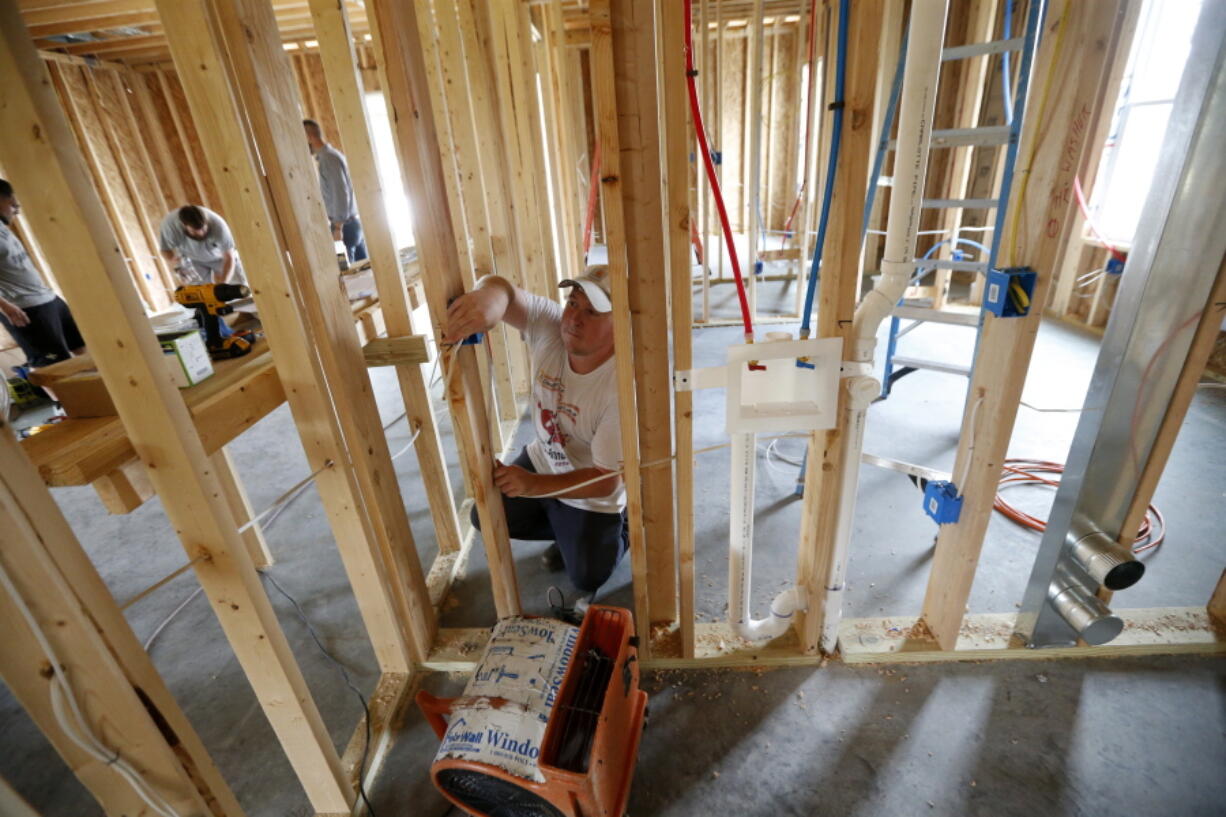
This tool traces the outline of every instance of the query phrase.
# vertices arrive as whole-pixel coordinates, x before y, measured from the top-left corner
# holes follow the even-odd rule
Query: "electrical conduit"
[[[890,201],[882,264],[882,277],[856,308],[849,359],[846,363],[848,396],[842,407],[844,433],[839,440],[842,494],[834,534],[834,547],[824,600],[821,648],[832,653],[837,643],[851,531],[867,409],[881,387],[871,375],[877,329],[904,293],[912,275],[930,142],[948,0],[915,0],[911,11],[895,160],[893,192]]]

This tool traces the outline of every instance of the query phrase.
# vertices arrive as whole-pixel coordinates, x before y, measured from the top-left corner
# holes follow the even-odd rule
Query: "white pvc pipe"
[[[782,592],[772,601],[767,619],[753,619],[750,612],[756,457],[756,443],[754,433],[732,433],[730,490],[731,498],[730,515],[729,588],[729,623],[736,634],[748,640],[757,641],[774,638],[786,632],[800,603],[800,595],[793,587]]]
[[[850,362],[867,370],[873,362],[877,329],[904,293],[912,274],[933,120],[948,0],[914,0],[910,16],[907,54],[901,95],[893,188],[890,200],[881,276],[875,288],[865,296],[854,314]],[[837,645],[842,599],[867,410],[878,385],[873,378],[863,375],[848,379],[849,396],[842,409],[845,432],[840,439],[842,499],[836,524],[833,553],[825,593],[821,648],[831,653]]]

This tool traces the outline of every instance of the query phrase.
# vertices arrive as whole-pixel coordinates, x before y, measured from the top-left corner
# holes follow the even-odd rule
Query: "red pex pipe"
[[[705,168],[715,199],[726,244],[729,252],[742,314],[745,337],[748,342],[753,342],[753,326],[744,283],[726,208],[716,175],[707,140],[696,88],[692,36],[692,0],[685,0],[685,44],[687,87],[694,126]]]
[[[601,160],[600,143],[598,142],[594,146],[589,185],[589,194],[584,228],[583,245],[585,259],[591,247],[593,222],[597,206],[599,192],[598,183]]]

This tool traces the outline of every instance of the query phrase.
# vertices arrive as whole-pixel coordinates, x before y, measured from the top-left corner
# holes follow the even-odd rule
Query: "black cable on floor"
[[[338,668],[347,686],[357,697],[361,703],[364,712],[365,738],[357,776],[359,794],[366,806],[371,817],[375,817],[375,812],[364,788],[364,772],[371,740],[371,725],[370,711],[365,697],[352,681],[345,666],[331,654],[323,644],[314,628],[299,604],[276,580],[269,571],[264,571],[259,574],[268,579],[275,589],[290,602],[300,619],[306,627],[314,642],[324,656]]]

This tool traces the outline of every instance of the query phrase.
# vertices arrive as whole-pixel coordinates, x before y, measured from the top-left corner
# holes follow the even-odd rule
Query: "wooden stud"
[[[229,451],[224,447],[210,456],[210,462],[218,478],[224,498],[233,515],[233,520],[237,527],[241,528],[249,522],[255,514]],[[275,560],[269,548],[260,524],[256,523],[242,532],[240,536],[256,569],[262,570],[274,564]]]
[[[180,813],[240,816],[241,810],[190,727],[178,707],[159,711],[167,702],[164,688],[147,654],[138,649],[118,650],[109,641],[115,639],[139,646],[109,593],[91,594],[102,583],[51,496],[21,452],[7,425],[0,428],[0,563],[63,666],[64,673],[90,729],[106,747],[118,753]],[[105,763],[87,754],[64,732],[51,708],[48,660],[9,594],[0,589],[0,608],[8,625],[4,647],[0,651],[0,676],[79,779],[110,814],[147,813],[145,805],[131,785]],[[71,566],[80,572],[67,573],[56,555],[75,550]],[[137,678],[157,678],[157,690],[141,690]],[[100,618],[110,627],[117,618],[122,623],[120,632],[99,625]]]
[[[465,282],[469,288],[478,279],[494,271],[495,265],[486,187],[488,156],[483,159],[477,132],[477,118],[469,91],[458,15],[444,12],[436,15],[437,58],[439,65],[439,87],[443,91],[450,122],[450,139],[469,240],[473,282]],[[510,422],[519,418],[512,382],[508,344],[510,330],[503,324],[486,334],[486,350],[495,368],[489,387],[492,427],[497,428],[499,420]],[[490,435],[502,448],[506,443],[499,428]]]
[[[172,36],[171,46],[180,66],[188,97],[198,120],[228,124],[217,128],[206,146],[216,167],[223,170],[230,182],[223,187],[225,208],[240,248],[268,341],[274,352],[278,375],[290,404],[311,472],[318,472],[316,483],[377,659],[383,671],[409,671],[421,645],[427,644],[431,617],[426,618],[421,640],[414,637],[410,627],[420,628],[424,622],[411,620],[403,599],[403,588],[392,587],[387,549],[397,547],[370,515],[368,501],[345,442],[346,435],[337,412],[341,401],[332,398],[322,356],[314,351],[331,343],[325,337],[316,342],[307,323],[287,266],[287,248],[247,132],[240,124],[247,118],[230,83],[223,55],[227,53],[209,6],[203,2],[168,2],[160,7]],[[306,200],[317,200],[317,175],[305,156],[299,157]],[[301,138],[301,124],[295,120],[285,134]],[[334,285],[323,290],[341,298]],[[360,359],[355,369],[365,371]]]
[[[875,138],[871,130],[877,72],[876,45],[882,23],[882,8],[875,4],[852,5],[845,93],[846,111],[819,292],[816,337],[842,337],[845,360],[852,333],[852,320],[859,297],[862,249],[861,230],[868,175]],[[808,654],[818,651],[823,620],[822,610],[834,543],[837,510],[841,502],[852,500],[841,492],[842,444],[852,430],[841,427],[813,433],[809,440],[800,533],[798,585],[807,590],[807,611],[797,619],[802,647]],[[838,417],[846,417],[843,408],[849,395],[840,381]]]
[[[511,191],[506,162],[498,160],[507,141],[499,138],[501,123],[497,101],[493,91],[494,75],[489,56],[491,46],[479,31],[479,23],[485,19],[484,13],[474,16],[472,1],[465,0],[456,7],[465,65],[465,73],[476,135],[486,203],[493,268],[496,273],[519,286],[527,288],[524,275],[529,263],[520,255],[522,245],[515,221],[516,198]],[[518,333],[503,330],[504,346],[507,354],[513,395],[526,395],[529,391],[530,366],[525,345]],[[504,410],[504,403],[500,401],[500,411]],[[503,413],[503,420],[511,419]]]
[[[172,123],[174,135],[177,142],[177,154],[186,165],[191,183],[191,188],[187,192],[187,197],[179,204],[196,203],[207,206],[208,198],[201,169],[196,161],[188,140],[188,124],[185,120],[186,116],[178,104],[172,89],[172,76],[163,70],[158,70],[156,76],[159,90]]]
[[[761,171],[762,163],[762,93],[764,50],[764,0],[754,0],[750,21],[751,30],[745,64],[746,102],[744,113],[746,151],[744,155],[742,178],[744,187],[743,200],[743,227],[746,237],[746,250],[742,272],[745,275],[750,315],[757,317],[757,276],[756,263],[761,233],[764,228],[761,197],[762,187]]]
[[[110,220],[115,226],[124,260],[144,302],[150,305],[154,303],[154,292],[145,274],[153,265],[145,236],[137,227],[136,206],[124,184],[115,154],[106,137],[107,129],[101,121],[88,90],[87,76],[90,69],[58,64],[49,66],[72,124],[95,186],[106,208]]]
[[[281,234],[291,261],[288,267],[331,394],[365,507],[379,535],[379,545],[403,625],[408,629],[415,655],[427,649],[436,625],[391,456],[343,287],[338,286],[332,241],[326,230],[321,229],[323,207],[316,173],[302,133],[298,101],[289,77],[286,55],[274,36],[252,37],[251,32],[275,32],[276,21],[266,0],[246,0],[215,9],[217,28],[223,32],[235,85],[245,107],[254,145],[258,149]]]
[[[662,194],[662,153],[657,84],[656,33],[652,0],[612,0],[614,76],[618,118],[619,172],[629,279],[628,304],[632,326],[639,461],[650,462],[670,457],[673,453],[669,350],[668,275],[661,274],[672,262],[663,237],[666,212]],[[677,617],[678,582],[674,525],[674,481],[671,469],[659,468],[642,473],[642,509],[647,558],[650,623],[674,621]],[[688,245],[688,207],[681,203],[680,224],[672,224],[673,212],[667,212],[669,235],[675,227],[684,227]],[[678,170],[679,195],[685,195],[684,171]],[[606,164],[609,151],[602,146],[602,162]],[[678,118],[674,112],[669,123],[675,126]]]
[[[648,599],[647,550],[645,541],[642,482],[639,469],[638,417],[635,384],[635,350],[629,300],[627,228],[624,216],[618,102],[616,88],[611,0],[589,0],[592,40],[590,63],[597,135],[602,157],[601,183],[606,242],[608,247],[619,397],[619,412],[630,546],[636,622],[640,631],[649,631],[651,622]],[[650,645],[645,639],[639,653],[645,659],[650,652]]]
[[[454,214],[457,228],[454,236],[464,291],[472,290],[477,279],[474,254],[479,238],[470,241],[469,215],[480,217],[483,213],[478,202],[468,200],[461,186],[460,177],[469,165],[460,166],[454,124],[463,120],[463,126],[469,125],[462,112],[456,110],[455,99],[444,93],[440,69],[436,35],[423,39],[423,62],[426,72],[426,83],[429,93],[429,104],[438,112],[437,121],[439,143],[447,148],[439,155],[444,171],[443,176],[450,212]],[[489,369],[484,363],[477,367],[482,403],[485,409],[493,450],[501,450],[503,446]],[[414,0],[425,30],[437,31],[430,0]],[[483,349],[478,352],[478,357],[485,357],[489,352]],[[480,191],[469,188],[469,192],[475,195]]]
[[[195,566],[198,578],[313,804],[321,811],[348,811],[354,794],[341,778],[339,758],[240,538],[184,404],[168,375],[162,354],[117,253],[114,236],[51,88],[49,80],[12,3],[0,7],[3,46],[0,50],[0,74],[22,79],[0,85],[0,104],[12,126],[0,132],[0,148],[27,203],[27,221],[39,236],[68,299],[78,305],[76,318],[123,420],[190,558],[209,556]]]
[[[964,499],[959,522],[941,525],[921,619],[943,649],[954,649],[991,510],[1057,254],[1072,224],[1072,185],[1099,109],[1114,102],[1105,98],[1106,72],[1118,40],[1128,0],[1087,4],[1054,0],[1046,15],[1046,32],[1037,52],[1028,106],[1027,125],[1022,135],[1013,191],[1009,202],[999,261],[1002,266],[1029,266],[1040,271],[1028,316],[1006,319],[988,316],[982,326],[967,405],[978,404],[978,410],[968,412],[952,473],[966,475],[961,490]]]
[[[664,175],[666,210],[666,257],[671,289],[674,370],[689,370],[692,366],[692,312],[690,246],[690,227],[693,216],[689,206],[688,181],[690,166],[688,154],[694,142],[687,123],[685,61],[684,51],[685,25],[682,4],[670,3],[663,6],[659,19],[661,48],[657,52],[663,106],[661,159]],[[683,656],[692,657],[694,653],[695,593],[693,394],[687,390],[674,393],[674,434],[676,442],[675,483],[679,586],[679,623]]]
[[[128,463],[96,480],[92,484],[102,504],[111,515],[124,515],[130,513],[156,494],[144,466],[137,458]]]
[[[406,194],[414,204],[414,229],[423,268],[432,272],[423,278],[436,340],[440,342],[448,301],[463,292],[463,275],[454,240],[456,228],[447,200],[435,110],[430,106],[420,24],[414,10],[388,0],[372,0],[367,8],[381,67],[381,80],[400,159]],[[519,614],[521,607],[501,495],[492,479],[493,450],[482,400],[474,347],[460,347],[448,367],[459,367],[458,375],[448,374],[448,399],[463,467],[467,473],[481,525],[497,613],[501,617]]]
[[[426,359],[424,336],[415,336],[405,278],[386,210],[352,45],[353,39],[346,10],[335,2],[310,0],[324,72],[350,170],[389,340],[383,345],[404,343],[412,335],[420,359],[410,363],[407,356],[396,371],[409,426],[418,436],[414,444],[422,481],[425,487],[439,553],[457,552],[461,545],[454,498],[428,386],[418,364]],[[368,342],[363,352],[369,366],[371,345],[383,342],[377,339]]]
[[[1079,275],[1097,267],[1082,266],[1080,262],[1088,262],[1092,247],[1097,246],[1097,241],[1090,245],[1081,238],[1085,233],[1085,221],[1078,207],[1073,217],[1075,222],[1061,254],[1059,270],[1051,286],[1052,293],[1048,307],[1057,316],[1067,315],[1070,310],[1070,303],[1075,293],[1076,280]],[[1120,43],[1115,51],[1105,92],[1106,98],[1114,103],[1118,98],[1138,26],[1141,4],[1133,3],[1128,7],[1120,36]],[[1095,124],[1088,151],[1084,157],[1078,173],[1086,199],[1090,200],[1115,113],[1115,105],[1103,107],[1103,114]]]
[[[410,335],[391,337],[377,337],[363,345],[363,355],[368,367],[421,365],[430,361],[430,356],[425,337],[421,335]]]

